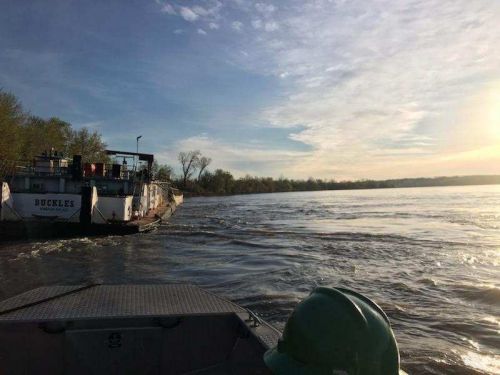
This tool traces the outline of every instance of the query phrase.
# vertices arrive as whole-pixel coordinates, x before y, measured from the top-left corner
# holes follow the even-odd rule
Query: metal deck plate
[[[52,320],[114,318],[161,316],[201,315],[211,314],[238,313],[245,312],[243,308],[229,301],[223,299],[192,285],[172,284],[168,285],[123,285],[65,286],[41,287],[0,302],[0,322],[48,321]]]

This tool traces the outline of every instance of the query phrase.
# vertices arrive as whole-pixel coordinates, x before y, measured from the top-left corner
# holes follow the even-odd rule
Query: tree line
[[[111,162],[106,154],[107,146],[98,132],[84,127],[77,130],[72,128],[71,124],[56,117],[45,119],[31,114],[24,110],[21,103],[16,96],[0,89],[0,174],[10,171],[17,162],[28,162],[45,152],[56,151],[66,156],[81,155],[83,162]],[[170,180],[172,175],[172,168],[167,165],[161,165],[155,161],[153,165],[153,174],[156,179],[164,181]]]
[[[0,89],[0,160],[9,161],[29,161],[46,151],[53,149],[66,155],[81,155],[84,162],[89,161],[96,162],[107,161],[106,151],[106,145],[103,141],[101,135],[97,132],[84,127],[77,130],[73,129],[71,124],[56,117],[45,119],[31,114],[24,110],[20,102],[15,96]]]
[[[158,164],[155,160],[152,171],[155,179],[169,181],[189,194],[202,195],[216,195],[328,190],[394,188],[407,187],[500,184],[500,176],[467,176],[399,179],[377,181],[373,180],[343,181],[315,179],[300,180],[284,178],[258,177],[248,175],[237,179],[228,171],[222,169],[208,170],[212,160],[197,150],[178,153],[181,174],[176,177],[173,173],[173,168],[166,164]],[[32,115],[24,110],[20,102],[15,96],[0,89],[0,162],[11,161],[29,161],[46,151],[54,149],[66,155],[82,155],[83,162],[109,162],[106,152],[106,145],[98,132],[84,127],[77,130],[73,129],[71,124],[56,117],[45,119]]]
[[[236,179],[229,171],[218,169],[212,172],[207,169],[211,162],[211,158],[203,156],[200,151],[179,152],[178,159],[183,173],[172,181],[190,195],[221,195],[303,191],[338,190],[371,189],[417,187],[444,186],[500,184],[500,176],[496,175],[462,176],[423,178],[414,178],[378,180],[337,181],[333,179],[327,180],[312,178],[306,180],[300,179],[292,179],[281,177],[277,179],[266,177],[247,176]]]

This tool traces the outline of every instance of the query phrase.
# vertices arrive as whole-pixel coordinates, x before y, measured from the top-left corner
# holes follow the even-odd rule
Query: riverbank
[[[217,189],[210,189],[210,186],[204,186],[203,181],[199,182],[190,182],[184,192],[185,197],[206,196],[204,197],[268,193],[287,192],[322,191],[337,190],[359,190],[427,187],[500,185],[500,175],[476,175],[472,176],[450,176],[444,177],[392,179],[388,180],[372,180],[344,181],[338,182],[333,180],[329,181],[324,181],[320,179],[298,180],[281,179],[275,180],[271,178],[247,177],[231,181],[229,178],[223,185],[222,189],[220,183]]]

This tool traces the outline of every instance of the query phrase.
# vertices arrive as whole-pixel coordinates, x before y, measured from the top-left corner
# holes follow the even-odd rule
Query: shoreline
[[[360,187],[341,187],[322,189],[307,190],[307,189],[298,190],[278,191],[280,190],[273,191],[247,192],[223,193],[207,192],[203,193],[183,190],[184,198],[199,197],[218,197],[240,195],[263,194],[282,193],[305,192],[334,191],[343,191],[372,190],[398,189],[419,188],[445,187],[476,186],[483,186],[500,185],[500,176],[493,176],[498,178],[499,181],[478,183],[464,183],[432,185],[424,185],[426,184],[419,185],[397,186]]]

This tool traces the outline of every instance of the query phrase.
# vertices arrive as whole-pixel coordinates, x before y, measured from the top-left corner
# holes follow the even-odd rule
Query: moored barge
[[[42,237],[105,234],[129,234],[150,230],[171,215],[183,199],[182,193],[176,189],[168,182],[154,180],[152,170],[154,156],[150,154],[107,150],[107,154],[112,163],[83,163],[81,155],[74,155],[71,161],[53,150],[35,158],[32,163],[15,163],[5,174],[1,183],[0,226],[0,239],[32,237]]]

